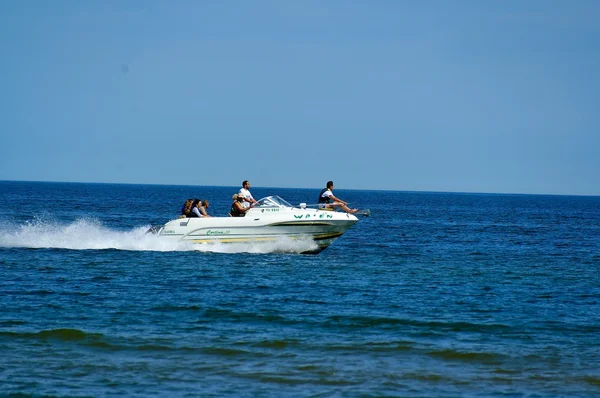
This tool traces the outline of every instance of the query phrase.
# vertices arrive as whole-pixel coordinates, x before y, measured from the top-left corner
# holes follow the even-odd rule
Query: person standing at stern
[[[254,204],[256,201],[252,196],[252,195],[249,190],[250,186],[250,182],[246,180],[242,182],[242,187],[240,190],[238,195],[241,195],[243,198],[242,207],[247,208]]]

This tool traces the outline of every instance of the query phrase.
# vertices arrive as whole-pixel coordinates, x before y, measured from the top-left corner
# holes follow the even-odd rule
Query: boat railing
[[[294,206],[294,207],[303,209],[306,208],[319,208],[320,206],[320,204],[315,204],[299,203],[299,204]]]
[[[291,207],[297,209],[316,209],[326,211],[341,211],[339,209],[332,207],[325,207],[323,203],[308,204],[303,202],[297,205],[293,205],[286,201],[282,198],[277,195],[273,195],[260,199],[254,207],[260,208],[277,207]],[[352,214],[358,215],[369,216],[371,211],[368,209],[364,209]]]

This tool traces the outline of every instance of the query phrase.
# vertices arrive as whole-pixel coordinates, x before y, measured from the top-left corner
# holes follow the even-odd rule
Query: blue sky
[[[64,181],[237,186],[247,178],[255,186],[318,188],[333,179],[339,189],[568,194],[600,195],[600,2],[592,1],[224,1],[65,1],[0,1],[0,180]]]

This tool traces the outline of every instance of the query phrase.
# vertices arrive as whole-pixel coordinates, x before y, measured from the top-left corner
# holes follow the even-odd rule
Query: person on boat
[[[187,199],[183,205],[181,210],[181,214],[180,218],[183,218],[190,217],[190,214],[192,210],[192,204],[194,200],[195,199]]]
[[[334,196],[332,190],[334,189],[334,185],[333,181],[328,181],[325,188],[320,192],[318,200],[319,208],[324,209],[329,209],[340,208],[348,213],[355,213],[359,210],[357,208],[351,209],[347,206],[347,202],[344,201]]]
[[[200,209],[202,208],[202,201],[199,199],[194,199],[193,203],[192,204],[192,209],[189,217],[195,218],[200,218],[208,216],[206,212],[204,208],[202,212]]]
[[[234,200],[233,201],[229,215],[233,217],[244,217],[246,212],[252,207],[246,207],[248,208],[243,207],[244,198],[245,197],[240,194],[234,194],[232,198]]]
[[[200,205],[198,208],[199,211],[203,218],[204,217],[210,217],[212,216],[208,215],[207,210],[209,207],[209,201],[207,200],[201,200]]]
[[[239,192],[238,195],[242,195],[243,199],[242,204],[244,208],[248,208],[256,202],[249,190],[250,186],[250,182],[246,180],[242,182],[242,187]]]

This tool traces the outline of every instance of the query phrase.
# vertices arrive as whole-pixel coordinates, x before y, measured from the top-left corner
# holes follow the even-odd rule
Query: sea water
[[[107,397],[263,396],[552,397],[600,397],[600,197],[587,197],[338,190],[334,192],[355,207],[371,209],[371,217],[362,219],[320,255],[301,255],[297,242],[280,241],[268,246],[240,245],[199,246],[159,240],[145,231],[177,216],[185,198],[209,199],[209,214],[226,216],[236,187],[11,182],[0,182],[0,396]],[[320,189],[251,188],[255,198],[276,194],[293,203],[314,203]]]

